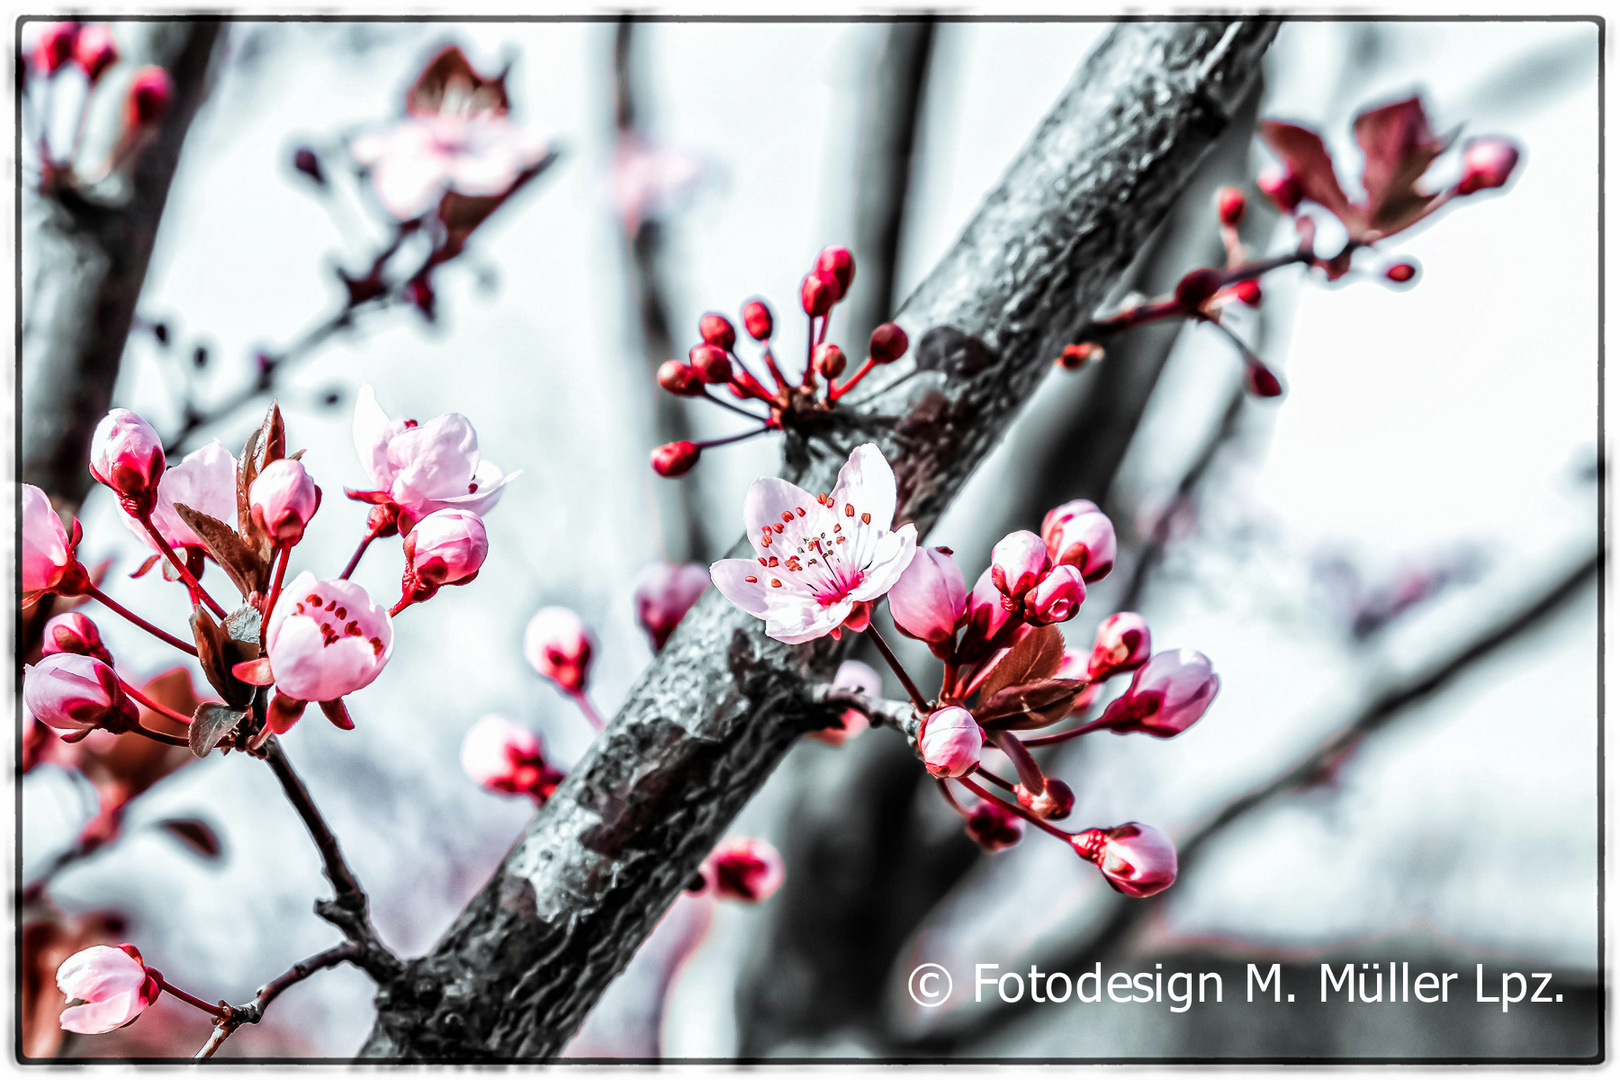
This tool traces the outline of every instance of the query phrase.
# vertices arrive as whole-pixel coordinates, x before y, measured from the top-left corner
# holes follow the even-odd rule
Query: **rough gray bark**
[[[21,479],[50,493],[62,507],[77,509],[92,481],[85,464],[94,427],[107,411],[169,190],[188,129],[206,93],[210,58],[223,29],[220,22],[198,20],[151,24],[144,42],[145,55],[126,57],[124,63],[156,63],[167,69],[175,84],[172,103],[153,142],[141,151],[133,166],[127,197],[112,205],[66,188],[47,198],[46,216],[37,234],[39,277],[25,316],[22,352],[28,407],[23,413]]]
[[[365,1057],[487,1059],[555,1056],[686,883],[737,812],[801,733],[825,723],[825,710],[807,695],[807,678],[829,675],[839,650],[832,641],[795,649],[764,637],[761,624],[711,591],[685,620],[619,712],[434,951],[378,991],[378,1021],[362,1052]],[[875,440],[894,465],[900,489],[899,515],[926,533],[1175,200],[1252,82],[1277,25],[1263,20],[1128,24],[1115,29],[1085,64],[954,247],[898,314],[914,345],[905,364],[923,371],[863,408],[841,408],[815,429],[785,441],[786,477],[811,490],[828,490],[852,446]]]

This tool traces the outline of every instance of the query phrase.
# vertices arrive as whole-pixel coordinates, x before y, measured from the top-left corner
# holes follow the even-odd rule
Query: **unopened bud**
[[[487,535],[479,515],[470,511],[455,509],[440,509],[422,518],[404,538],[403,547],[406,564],[403,581],[403,595],[416,602],[430,598],[441,586],[466,584],[475,579],[488,552]]]
[[[149,514],[156,503],[158,487],[166,467],[166,460],[161,439],[145,420],[128,409],[114,408],[98,423],[92,438],[90,456],[90,470],[95,479],[117,492],[127,511],[138,517]]]
[[[703,891],[712,892],[717,898],[756,904],[767,899],[783,884],[785,874],[783,860],[774,847],[763,840],[747,838],[724,840],[701,865],[699,872],[703,885]]]
[[[875,363],[882,364],[891,363],[904,355],[909,347],[909,340],[903,329],[893,322],[888,322],[879,325],[873,332],[869,344],[869,353]]]
[[[1225,185],[1216,192],[1216,206],[1219,219],[1222,225],[1228,227],[1236,227],[1243,219],[1246,209],[1246,196],[1240,188]]]
[[[77,37],[74,47],[74,60],[83,69],[92,86],[119,59],[119,52],[109,26],[99,23],[84,26]]]
[[[1458,184],[1459,194],[1467,195],[1482,190],[1500,188],[1506,184],[1518,162],[1519,150],[1509,141],[1495,136],[1470,141],[1464,153],[1464,173]]]
[[[974,771],[980,761],[984,739],[983,732],[968,709],[952,706],[935,711],[926,718],[918,735],[918,750],[929,773],[937,778],[958,777]]]
[[[824,343],[814,349],[812,364],[815,371],[829,382],[842,374],[847,365],[847,359],[843,351],[836,344]]]
[[[654,470],[662,477],[671,478],[683,475],[690,470],[700,457],[701,449],[697,444],[690,441],[678,441],[662,445],[652,452],[651,463]]]
[[[742,312],[745,327],[752,338],[759,342],[770,338],[773,330],[773,317],[769,308],[764,302],[755,300],[744,305]]]
[[[708,568],[698,562],[673,566],[657,563],[645,568],[637,583],[634,599],[638,622],[652,639],[654,651],[661,651],[671,634],[710,583]]]
[[[987,802],[981,802],[970,810],[965,820],[965,828],[969,836],[986,851],[997,852],[1017,844],[1023,837],[1024,823],[1022,818],[998,804]]]
[[[1219,691],[1220,680],[1208,658],[1196,650],[1182,649],[1157,653],[1137,670],[1127,691],[1108,705],[1102,716],[1102,724],[1119,733],[1141,732],[1160,738],[1171,738],[1183,732],[1203,716]]]
[[[1303,197],[1303,190],[1291,171],[1273,168],[1264,170],[1257,177],[1257,186],[1282,212],[1291,214],[1296,210]]]
[[[307,176],[317,184],[325,185],[326,181],[318,156],[312,148],[305,146],[300,146],[295,152],[293,162],[295,169],[299,172]]]
[[[1262,302],[1262,290],[1257,280],[1249,279],[1237,283],[1231,287],[1231,294],[1239,301],[1252,308],[1258,308]]]
[[[1048,778],[1040,795],[1033,794],[1021,784],[1017,786],[1016,793],[1019,803],[1026,809],[1046,820],[1060,820],[1068,818],[1076,799],[1072,790],[1064,781]]]
[[[801,284],[801,305],[807,315],[813,317],[825,316],[839,299],[840,293],[837,281],[832,275],[816,271],[806,276]]]
[[[1102,359],[1105,354],[1103,346],[1094,342],[1067,345],[1057,360],[1056,365],[1070,371],[1079,370],[1092,361]]]
[[[1040,537],[1025,529],[1007,535],[994,546],[991,555],[991,578],[997,589],[1009,601],[1017,603],[1045,575],[1050,566],[1047,547]]]
[[[723,316],[715,313],[709,313],[700,318],[699,327],[700,335],[705,343],[716,346],[729,352],[734,346],[736,341],[736,331],[730,321]]]
[[[1413,281],[1417,274],[1417,268],[1413,263],[1404,261],[1395,263],[1385,269],[1384,274],[1389,281],[1399,284],[1405,284]]]
[[[90,618],[79,612],[69,612],[53,616],[44,626],[42,647],[44,654],[71,653],[93,657],[110,666],[114,662],[99,633],[99,629]]]
[[[679,396],[700,396],[703,392],[703,381],[697,370],[687,363],[678,359],[671,359],[661,365],[657,373],[657,381],[664,390]]]
[[[147,66],[138,71],[129,87],[126,103],[126,125],[131,128],[142,128],[154,125],[161,121],[168,110],[173,98],[173,83],[167,72],[157,66]]]
[[[1042,536],[1053,563],[1074,565],[1080,570],[1085,581],[1091,584],[1107,575],[1113,566],[1116,554],[1116,535],[1110,519],[1092,501],[1080,499],[1059,506],[1048,512],[1042,523]]]
[[[1091,829],[1073,836],[1070,842],[1082,857],[1097,864],[1111,888],[1133,898],[1144,898],[1167,889],[1175,880],[1177,873],[1177,855],[1173,844],[1166,835],[1154,827],[1133,822],[1108,830]]]
[[[917,547],[909,565],[887,594],[891,616],[901,633],[931,644],[939,644],[951,639],[968,606],[964,577],[950,554],[942,548]]]
[[[272,462],[261,471],[249,488],[250,513],[255,524],[275,541],[284,546],[298,544],[303,538],[305,527],[320,505],[320,492],[300,461],[283,458]]]
[[[565,608],[552,606],[543,608],[532,618],[525,631],[524,642],[525,657],[537,673],[554,682],[566,692],[577,695],[584,692],[593,651],[593,641],[584,624],[574,612]]]
[[[730,358],[724,349],[712,344],[703,344],[694,347],[689,354],[690,363],[704,382],[715,384],[728,382],[732,378],[733,370]]]
[[[34,67],[42,73],[49,75],[55,73],[74,56],[77,39],[81,31],[80,23],[71,21],[51,23],[44,30],[35,45],[32,58]]]
[[[69,652],[48,654],[37,664],[26,669],[24,679],[24,703],[30,714],[49,727],[67,731],[103,727],[113,730],[127,730],[138,722],[139,712],[133,701],[128,698],[111,666],[96,657]]]
[[[814,269],[819,272],[829,275],[834,279],[837,285],[837,299],[842,299],[852,282],[855,270],[853,256],[847,248],[840,246],[832,246],[822,250],[818,255]]]
[[[1034,625],[1048,625],[1067,621],[1077,614],[1086,597],[1086,587],[1080,570],[1076,566],[1064,564],[1053,567],[1023,598],[1025,620]]]
[[[1280,396],[1283,392],[1282,384],[1274,372],[1263,364],[1252,364],[1246,365],[1245,376],[1245,386],[1249,393],[1259,398],[1272,398]]]
[[[1095,681],[1105,680],[1119,673],[1140,667],[1149,657],[1151,650],[1151,635],[1145,619],[1135,612],[1120,612],[1109,617],[1099,626],[1094,647],[1087,661],[1085,677]]]

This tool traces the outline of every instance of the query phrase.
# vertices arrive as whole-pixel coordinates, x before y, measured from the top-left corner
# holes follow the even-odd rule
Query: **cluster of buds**
[[[343,698],[375,681],[393,653],[393,617],[445,586],[472,580],[488,550],[478,513],[494,504],[507,478],[479,461],[471,426],[454,413],[423,425],[383,417],[368,390],[356,423],[357,441],[368,469],[387,486],[361,495],[374,505],[372,520],[353,561],[337,578],[322,580],[306,569],[287,583],[288,562],[321,504],[321,493],[298,453],[288,454],[281,412],[273,403],[263,425],[250,435],[239,460],[215,441],[170,469],[157,432],[132,411],[114,408],[96,428],[91,444],[90,472],[115,495],[127,525],[157,552],[137,574],[161,559],[190,595],[192,642],[165,632],[104,594],[78,560],[79,524],[66,529],[42,490],[24,485],[22,557],[24,603],[31,606],[46,595],[87,596],[196,660],[221,700],[199,703],[191,716],[147,698],[117,675],[99,631],[83,613],[66,613],[46,624],[44,658],[27,672],[24,697],[35,718],[78,739],[94,729],[135,733],[188,746],[200,757],[214,748],[257,750],[273,734],[286,733],[312,701],[341,729],[354,726]],[[390,611],[347,577],[384,526],[406,535],[402,598]],[[201,582],[209,562],[221,569],[242,598],[230,611]],[[185,727],[184,739],[143,725],[138,706]]]
[[[735,351],[739,336],[731,320],[712,312],[699,321],[700,343],[692,347],[687,360],[671,359],[661,366],[656,377],[662,389],[677,396],[704,399],[757,421],[760,426],[738,434],[705,442],[679,441],[659,446],[651,455],[652,468],[662,477],[682,476],[696,464],[703,450],[789,427],[803,427],[836,408],[836,403],[877,367],[894,362],[905,354],[910,344],[904,331],[895,323],[883,323],[871,335],[867,356],[859,367],[840,383],[850,363],[842,348],[826,340],[833,308],[846,297],[855,273],[854,258],[846,247],[828,247],[819,253],[813,267],[801,282],[800,305],[808,321],[804,367],[798,379],[791,378],[773,350],[774,319],[770,308],[758,298],[745,303],[740,314],[748,336],[758,344],[766,378],[760,378]],[[721,388],[744,405],[758,401],[766,411],[764,415],[725,400],[710,388]]]
[[[1245,387],[1254,397],[1273,398],[1284,392],[1280,379],[1222,320],[1223,310],[1233,302],[1256,308],[1262,303],[1261,276],[1294,265],[1321,272],[1327,281],[1337,281],[1354,272],[1353,256],[1411,228],[1458,198],[1505,187],[1519,162],[1519,149],[1510,141],[1496,135],[1469,140],[1463,149],[1460,175],[1451,183],[1433,191],[1423,181],[1432,164],[1449,149],[1449,140],[1433,134],[1420,99],[1411,98],[1362,112],[1354,122],[1354,134],[1365,156],[1362,202],[1353,201],[1340,186],[1332,159],[1318,133],[1294,124],[1267,121],[1260,124],[1260,136],[1282,164],[1261,171],[1255,183],[1260,193],[1295,224],[1298,241],[1293,251],[1275,257],[1254,259],[1238,233],[1247,211],[1247,195],[1236,186],[1217,191],[1215,209],[1227,258],[1224,268],[1198,268],[1183,276],[1169,297],[1133,303],[1113,314],[1088,323],[1078,343],[1065,348],[1055,364],[1074,371],[1103,356],[1103,340],[1116,333],[1163,319],[1192,320],[1214,326],[1237,350],[1245,363]],[[1345,228],[1347,243],[1333,256],[1320,256],[1315,249],[1317,222],[1307,211],[1307,203],[1331,214]],[[1405,287],[1416,279],[1418,267],[1410,259],[1386,262],[1376,275],[1383,282]]]
[[[107,74],[120,61],[120,51],[109,24],[66,21],[45,24],[21,68],[24,90],[39,97],[27,114],[41,123],[36,142],[41,171],[41,189],[47,193],[60,186],[77,186],[87,181],[75,167],[80,154],[91,102]],[[174,84],[161,67],[145,66],[132,73],[124,88],[119,137],[98,179],[122,167],[151,140],[174,100]],[[72,143],[64,152],[53,146],[48,133],[59,101],[67,99],[74,111]],[[78,92],[63,93],[58,84],[71,75],[82,84]]]
[[[992,852],[1017,843],[1028,824],[1059,837],[1099,868],[1112,887],[1131,896],[1149,896],[1174,882],[1175,848],[1159,831],[1137,823],[1071,834],[1051,824],[1070,815],[1076,799],[1070,785],[1046,775],[1030,750],[1101,730],[1171,737],[1203,716],[1220,685],[1206,657],[1189,649],[1152,654],[1150,629],[1138,614],[1121,612],[1103,621],[1089,656],[1067,652],[1059,625],[1077,616],[1089,585],[1110,573],[1117,550],[1112,522],[1092,503],[1079,499],[1048,512],[1040,533],[1014,532],[995,544],[989,564],[970,591],[950,549],[916,547],[914,525],[894,526],[897,494],[893,473],[875,444],[854,451],[830,495],[815,496],[777,478],[755,481],[744,506],[756,558],[721,560],[710,569],[716,586],[733,603],[766,622],[767,635],[795,645],[847,629],[868,634],[908,692],[916,751],[973,839]],[[935,695],[925,696],[874,627],[872,607],[886,596],[896,629],[926,644],[945,666]],[[1022,736],[1084,715],[1104,683],[1130,673],[1131,685],[1096,718],[1055,734]],[[871,703],[877,692],[875,673],[841,672],[832,697]],[[985,764],[985,748],[1002,752],[1017,778],[1003,778]],[[958,800],[952,782],[976,797],[971,807]]]

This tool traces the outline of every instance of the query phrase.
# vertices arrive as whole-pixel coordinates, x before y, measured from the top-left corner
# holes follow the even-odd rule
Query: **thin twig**
[[[210,1058],[236,1029],[246,1024],[257,1024],[262,1020],[267,1007],[286,989],[308,978],[317,971],[336,966],[344,962],[354,962],[359,954],[359,945],[349,940],[301,961],[284,973],[263,986],[252,1001],[243,1005],[231,1007],[229,1016],[219,1020],[205,1045],[194,1058],[198,1060]]]

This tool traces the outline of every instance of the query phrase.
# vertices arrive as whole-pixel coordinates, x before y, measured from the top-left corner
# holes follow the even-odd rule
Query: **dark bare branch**
[[[824,724],[823,706],[809,701],[806,678],[826,679],[840,654],[834,642],[796,649],[765,638],[761,624],[710,592],[685,620],[614,719],[435,950],[379,991],[377,1024],[361,1054],[368,1057],[497,1059],[555,1056],[686,883],[735,815],[802,732]],[[811,490],[827,490],[853,445],[874,440],[894,464],[900,487],[900,514],[926,533],[1168,210],[1252,83],[1277,24],[1263,20],[1129,24],[1115,29],[1090,57],[953,249],[901,310],[898,319],[915,343],[907,362],[923,371],[857,413],[830,416],[820,428],[785,440],[786,476]]]

